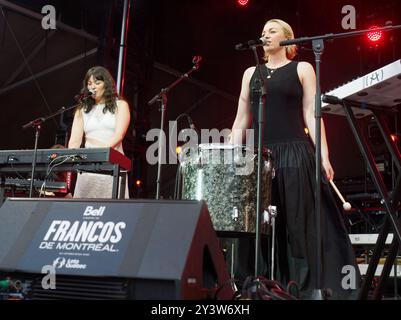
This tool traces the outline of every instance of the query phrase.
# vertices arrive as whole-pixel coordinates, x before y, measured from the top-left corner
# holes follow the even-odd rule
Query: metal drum
[[[180,156],[182,183],[182,198],[189,200],[205,200],[207,204],[215,230],[220,231],[249,232],[255,232],[256,226],[257,173],[257,150],[248,146],[213,143],[211,144],[202,144],[183,150]],[[270,205],[271,183],[273,172],[271,153],[266,148],[263,152],[262,185],[262,217],[261,232],[267,233],[267,222],[264,218]]]

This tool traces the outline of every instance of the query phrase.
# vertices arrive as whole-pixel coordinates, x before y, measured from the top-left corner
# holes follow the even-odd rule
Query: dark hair
[[[87,85],[90,77],[93,76],[94,79],[99,80],[104,82],[104,90],[105,106],[103,110],[103,114],[109,111],[114,114],[117,107],[116,101],[119,97],[117,93],[115,82],[109,71],[105,68],[101,66],[95,66],[88,70],[83,81],[83,86],[80,93],[84,95],[88,93]],[[91,98],[81,101],[77,107],[82,110],[86,113],[90,112],[90,111],[95,104],[95,100]]]

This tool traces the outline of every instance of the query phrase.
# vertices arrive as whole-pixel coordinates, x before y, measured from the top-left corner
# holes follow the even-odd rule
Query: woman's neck
[[[105,99],[103,98],[99,99],[95,99],[95,103],[96,105],[99,104],[104,104],[105,103]]]
[[[286,56],[286,54],[285,50],[282,50],[282,51],[275,53],[273,53],[269,54],[267,65],[270,67],[275,68],[280,67],[284,65],[290,61]]]

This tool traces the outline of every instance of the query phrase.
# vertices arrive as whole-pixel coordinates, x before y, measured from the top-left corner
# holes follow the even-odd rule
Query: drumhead
[[[250,161],[253,161],[257,155],[258,149],[252,146],[236,144],[214,143],[205,143],[203,144],[186,146],[181,152],[178,157],[182,166],[189,162],[199,162],[203,158],[208,156],[213,153],[217,158],[221,156],[222,152],[226,155],[232,154],[228,157],[234,157],[234,163],[238,163]],[[266,160],[272,161],[271,151],[266,147],[263,148],[262,157]],[[241,158],[243,154],[246,158]],[[225,153],[230,152],[227,154]]]
[[[243,144],[235,144],[215,143],[205,143],[203,144],[199,144],[198,147],[201,150],[231,150],[238,149],[247,150],[245,151],[253,150],[255,155],[257,152],[258,148],[255,146],[251,146]],[[265,146],[262,151],[263,155],[268,156],[270,157],[271,153],[271,151]]]
[[[220,149],[229,149],[242,148],[243,146],[244,145],[234,144],[215,143],[205,143],[203,144],[199,144],[199,149],[203,150]]]

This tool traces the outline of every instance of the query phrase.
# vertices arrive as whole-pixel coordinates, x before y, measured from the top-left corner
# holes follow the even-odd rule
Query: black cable
[[[274,300],[297,300],[298,298],[287,292],[279,282],[273,280],[269,280],[261,276],[256,278],[250,276],[245,280],[244,285],[242,289],[242,294],[244,298],[251,299],[257,299],[266,300],[266,298]],[[289,282],[289,288],[297,283],[293,282]]]
[[[234,285],[239,282],[239,283],[243,283],[239,280],[231,278],[219,286],[216,291],[214,295],[214,300],[217,300],[219,294],[222,290],[223,289],[228,285],[234,284]],[[236,300],[241,296],[240,291],[236,290],[233,295],[231,299],[232,300]]]
[[[179,163],[177,168],[175,180],[174,196],[174,200],[178,200],[180,196],[180,189],[181,183],[180,185],[181,175],[181,167]]]
[[[12,162],[9,162],[11,167],[16,175],[18,175],[16,176],[22,180],[28,180],[28,179],[20,174],[17,170],[18,169],[14,167]],[[14,189],[12,189],[13,196],[15,196],[15,186]],[[37,193],[38,191],[38,190],[35,186],[34,188]],[[25,189],[29,189],[27,186]]]
[[[184,113],[179,114],[181,115],[176,116],[178,117],[174,120],[174,123],[171,131],[172,131],[169,136],[169,140],[171,140],[171,136],[174,131],[176,124],[180,118],[185,117],[187,118],[189,126],[193,126],[193,122],[191,118],[188,114]],[[169,142],[169,152],[171,152],[171,145]]]
[[[181,168],[180,161],[179,161],[176,173],[174,190],[174,194],[173,199],[177,200],[180,194],[181,180]],[[172,132],[174,132],[174,129],[179,119],[183,117],[186,117],[190,128],[196,130],[194,127],[193,122],[191,118],[188,114],[184,113],[180,113],[174,121],[174,123],[171,131],[169,137],[169,154],[172,150],[171,149],[171,145],[170,141],[171,141]],[[175,150],[175,154],[177,155],[177,153]]]
[[[16,173],[18,177],[25,180],[25,176],[24,178],[17,170],[18,169],[14,167],[12,162],[10,162],[11,168],[13,169],[14,173]]]
[[[52,160],[48,165],[48,168],[45,176],[39,193],[39,197],[41,196],[42,190],[45,196],[46,190],[46,182],[52,172],[55,167],[62,164],[72,158],[79,156],[78,154],[74,154],[72,155],[61,155]],[[52,165],[52,163],[58,160],[63,159],[61,158],[65,158],[63,160]]]
[[[293,296],[299,299],[299,288],[298,284],[294,281],[289,281],[289,283],[287,285],[286,291]],[[292,292],[292,288],[294,288],[296,292],[296,294],[295,295],[290,292]]]

